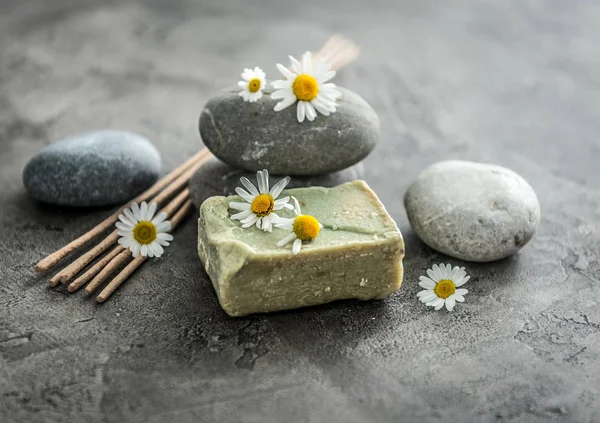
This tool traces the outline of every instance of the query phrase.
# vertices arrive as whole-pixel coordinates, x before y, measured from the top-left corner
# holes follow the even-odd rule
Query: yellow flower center
[[[248,90],[252,93],[254,93],[260,90],[261,86],[261,80],[258,78],[252,78],[248,83]]]
[[[434,291],[439,298],[446,299],[456,292],[456,287],[453,281],[446,279],[437,282],[436,286],[434,287]]]
[[[296,235],[300,240],[304,241],[308,241],[312,240],[317,237],[320,231],[320,227],[319,223],[315,217],[308,215],[300,215],[295,218],[293,226],[293,230]]]
[[[140,244],[144,245],[151,244],[156,238],[157,233],[155,225],[148,221],[139,221],[133,229],[133,238]]]
[[[251,206],[251,210],[256,216],[263,217],[269,215],[273,211],[274,205],[274,201],[273,197],[269,194],[260,194],[252,201]]]
[[[292,85],[293,92],[298,99],[304,101],[310,101],[314,99],[317,95],[319,91],[319,87],[317,81],[313,76],[306,74],[301,74],[297,76]]]

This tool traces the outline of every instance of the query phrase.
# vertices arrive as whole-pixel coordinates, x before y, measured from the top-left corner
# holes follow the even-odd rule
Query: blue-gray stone
[[[39,201],[58,205],[75,206],[102,206],[123,203],[131,199],[154,183],[161,174],[161,160],[159,152],[148,140],[134,133],[112,130],[103,130],[78,134],[59,141],[43,149],[28,162],[23,171],[22,177],[25,188],[30,196]]]

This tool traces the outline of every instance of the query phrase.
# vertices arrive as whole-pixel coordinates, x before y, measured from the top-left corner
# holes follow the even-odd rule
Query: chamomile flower
[[[169,245],[169,241],[173,241],[173,236],[168,233],[171,227],[170,221],[166,220],[167,215],[163,212],[154,217],[157,207],[157,203],[152,203],[149,207],[146,202],[142,202],[140,206],[135,202],[131,204],[131,209],[125,208],[123,214],[119,214],[119,220],[116,224],[120,238],[117,242],[125,248],[131,250],[133,257],[140,255],[150,257],[160,257],[164,251],[163,247]]]
[[[278,182],[269,190],[269,179],[268,170],[257,171],[258,189],[246,177],[242,177],[240,181],[248,191],[240,187],[236,187],[236,193],[246,202],[229,202],[229,208],[239,211],[238,213],[232,215],[230,219],[240,220],[242,224],[242,228],[248,228],[254,225],[258,228],[271,233],[273,222],[279,218],[274,211],[280,210],[284,208],[292,209],[293,208],[289,203],[290,196],[278,198],[284,188],[288,185],[290,178],[286,177]]]
[[[310,215],[302,215],[298,201],[294,196],[292,198],[294,205],[295,218],[278,218],[275,227],[290,231],[292,232],[276,244],[278,246],[283,246],[293,241],[292,252],[295,255],[299,253],[301,249],[303,241],[311,241],[317,237],[323,227],[316,218]]]
[[[466,276],[465,268],[453,267],[449,264],[446,265],[442,264],[438,265],[434,264],[431,269],[426,270],[429,277],[421,276],[419,286],[426,288],[417,294],[420,300],[428,306],[433,306],[437,310],[441,309],[445,304],[447,311],[452,311],[457,302],[464,302],[464,295],[468,293],[468,289],[457,289],[469,280],[471,276]]]
[[[238,85],[241,90],[238,94],[247,102],[256,102],[262,97],[263,91],[267,84],[266,76],[264,71],[257,66],[253,69],[246,68],[242,74],[241,73],[242,80],[238,82]]]
[[[274,81],[270,84],[276,90],[270,95],[273,100],[281,99],[274,107],[275,112],[285,109],[297,102],[297,122],[303,122],[305,118],[312,122],[317,116],[316,111],[326,116],[336,111],[336,99],[341,97],[341,92],[337,90],[335,84],[327,82],[335,76],[336,72],[332,70],[330,65],[325,63],[324,59],[319,59],[313,64],[311,52],[305,52],[302,58],[302,64],[293,57],[289,56],[291,63],[292,71],[281,64],[276,65],[278,69],[286,79]]]

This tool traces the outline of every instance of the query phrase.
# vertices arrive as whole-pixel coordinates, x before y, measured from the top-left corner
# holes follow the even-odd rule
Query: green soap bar
[[[208,198],[201,206],[198,224],[199,236],[199,255],[212,282],[222,307],[230,316],[241,316],[253,313],[269,312],[327,303],[336,300],[354,298],[365,300],[385,298],[401,287],[403,273],[402,260],[404,253],[403,238],[397,226],[375,194],[364,181],[355,181],[332,188],[314,187],[285,190],[283,195],[296,196],[304,213],[316,217],[323,226],[317,238],[303,244],[300,254],[292,255],[291,244],[277,248],[276,243],[290,233],[274,227],[271,234],[255,227],[243,229],[239,221],[231,220],[228,206],[231,201],[243,201],[238,196]],[[283,210],[277,213],[282,217],[293,217],[293,211]]]

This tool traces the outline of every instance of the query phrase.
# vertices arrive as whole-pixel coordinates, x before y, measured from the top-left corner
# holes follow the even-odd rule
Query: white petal
[[[296,239],[296,234],[292,232],[284,238],[275,244],[280,247],[281,247],[287,244],[291,241],[295,239]]]
[[[251,206],[251,204],[250,203],[234,202],[230,202],[229,204],[229,208],[236,210],[240,210],[244,211],[246,210],[250,210]]]
[[[274,107],[274,111],[278,112],[294,104],[297,100],[295,96],[290,96],[277,103]]]
[[[443,299],[442,302],[438,304],[434,307],[435,310],[439,310],[443,307],[445,302],[444,301]]]
[[[257,172],[258,185],[258,189],[261,194],[265,194],[269,192],[268,173],[269,172],[265,169],[262,170]]]
[[[248,191],[250,194],[254,195],[258,195],[259,193],[258,189],[245,177],[241,177],[240,180],[240,181]]]
[[[304,53],[302,57],[302,61],[303,73],[312,74],[312,52],[308,51]]]
[[[297,216],[301,214],[301,212],[300,206],[298,200],[294,197],[292,195],[292,199],[294,204],[294,210]]]
[[[142,256],[148,256],[148,246],[146,244],[142,244],[144,245],[141,245],[140,252]]]
[[[140,251],[140,244],[136,242],[135,242],[131,244],[130,248],[132,252],[132,255],[134,258],[138,256]]]
[[[455,293],[452,297],[458,302],[464,302],[465,300],[464,296],[459,294],[457,294]]]
[[[435,282],[439,281],[438,276],[437,269],[437,265],[434,264],[433,268],[431,269],[427,269],[427,271],[426,272],[430,279],[434,281]]]
[[[253,215],[252,215],[247,222],[243,223],[242,228],[248,228],[254,225],[259,219],[257,216]]]
[[[288,230],[292,230],[293,225],[295,220],[294,218],[283,218],[279,217],[275,223],[275,227]]]
[[[143,202],[142,203],[140,209],[140,220],[146,220],[146,217],[148,209],[148,205],[145,201]]]
[[[295,255],[299,253],[301,249],[302,245],[302,241],[300,239],[296,239],[293,243],[292,249],[292,253]]]
[[[299,101],[297,105],[297,118],[298,122],[302,123],[304,121],[305,117],[305,102],[303,101]]]
[[[464,285],[470,278],[470,276],[467,276],[463,278],[456,283],[454,284],[458,287]]]
[[[137,203],[133,202],[131,206],[131,210],[136,221],[138,221],[142,220],[142,217],[140,212],[140,208]]]
[[[456,294],[461,295],[466,295],[468,292],[468,290],[463,288],[459,289],[456,289],[455,292],[455,296]]]
[[[292,55],[288,56],[290,60],[292,68],[295,73],[299,74],[303,73],[302,68],[302,67],[299,61],[292,56],[290,56]]]
[[[157,235],[157,239],[167,241],[171,241],[174,239],[172,234],[166,233],[158,233]]]
[[[330,80],[336,75],[336,71],[334,70],[322,74],[324,75],[320,78],[319,79],[319,83],[323,84]]]
[[[133,225],[137,224],[138,220],[135,216],[131,209],[125,209],[124,212],[128,219],[129,218],[133,223]],[[133,204],[135,204],[134,202]],[[136,205],[137,207],[137,204]]]
[[[241,223],[244,224],[248,223],[252,221],[253,223],[251,224],[253,224],[257,221],[254,219],[258,219],[258,216],[252,214],[246,218],[241,220]]]
[[[167,214],[165,212],[161,212],[151,221],[155,226],[162,222],[167,218]]]
[[[263,231],[272,232],[273,220],[273,213],[262,218],[262,227]]]
[[[424,276],[422,276],[418,279],[420,279],[419,286],[420,286],[427,289],[432,289],[435,287],[436,283],[432,280],[431,279]]]
[[[277,64],[276,66],[283,76],[290,80],[294,80],[296,76],[296,75],[284,66],[280,64]]]
[[[120,222],[116,222],[115,225],[120,231],[129,232],[132,230],[132,226],[128,225],[125,224],[119,221]]]
[[[311,102],[305,102],[306,116],[309,121],[314,121],[317,115],[315,110]]]
[[[289,176],[282,179],[275,184],[271,189],[269,193],[275,200],[290,182],[290,178]]]
[[[164,252],[164,250],[162,246],[158,243],[153,243],[155,257],[161,257]]]
[[[241,220],[246,218],[252,214],[252,211],[250,210],[247,210],[240,212],[231,216],[231,219],[237,220]]]
[[[157,232],[168,232],[171,228],[171,222],[169,221],[166,221],[159,223],[156,227]]]
[[[136,222],[130,219],[130,218],[123,214],[120,214],[119,216],[119,220],[124,224],[131,227],[135,226]]]
[[[118,241],[118,243],[127,249],[131,245],[132,241],[132,238],[125,237],[121,237]]]
[[[277,100],[278,99],[284,99],[290,97],[296,98],[295,97],[291,88],[285,88],[274,92],[270,95],[271,99]]]
[[[283,197],[277,198],[274,203],[275,206],[279,205],[283,205],[289,202],[290,198],[290,196],[285,196]]]
[[[314,106],[317,111],[323,115],[328,116],[330,113],[329,109],[322,103],[318,96],[311,100],[311,104]]]
[[[151,203],[147,210],[145,220],[150,221],[151,221],[155,213],[157,208],[157,204],[153,202],[154,203]]]
[[[453,309],[456,303],[454,298],[452,297],[454,296],[451,296],[447,298],[445,304],[447,310],[451,312]]]
[[[426,305],[431,306],[435,306],[441,303],[442,305],[444,302],[444,300],[436,296],[437,297],[433,300],[428,302]]]
[[[240,187],[236,187],[235,190],[236,193],[245,200],[250,203],[254,200],[255,196],[253,196],[246,191],[242,188]]]

